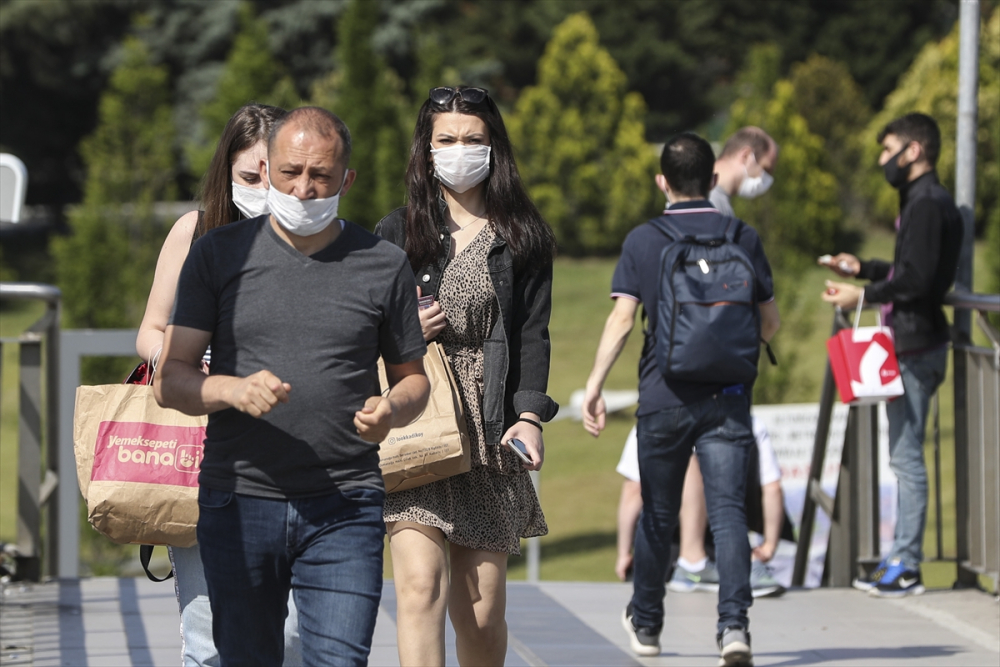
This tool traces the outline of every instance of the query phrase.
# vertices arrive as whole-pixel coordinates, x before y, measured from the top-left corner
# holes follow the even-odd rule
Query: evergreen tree
[[[754,200],[736,199],[733,204],[737,214],[758,229],[773,267],[797,270],[814,262],[815,256],[828,251],[839,229],[842,215],[838,200],[838,186],[823,139],[812,132],[807,121],[799,112],[799,92],[791,81],[782,78],[766,91],[762,85],[753,85],[751,96],[739,98],[731,107],[726,136],[747,125],[761,126],[780,146],[779,158],[774,172],[775,182],[768,195]],[[761,70],[746,72],[741,80],[764,82],[772,79],[773,61],[767,54],[772,47],[761,47],[761,54],[751,53],[748,59],[749,66]]]
[[[292,80],[272,55],[269,46],[269,31],[265,21],[255,16],[253,6],[242,2],[238,9],[240,30],[236,35],[217,83],[215,96],[200,109],[201,122],[200,134],[202,141],[189,144],[187,150],[192,175],[200,179],[207,169],[216,148],[218,140],[226,124],[237,109],[250,102],[269,104],[289,109],[299,106],[300,100]]]
[[[656,153],[644,140],[645,104],[640,94],[627,91],[626,77],[607,51],[600,46],[598,32],[585,12],[570,16],[555,29],[538,66],[538,84],[523,90],[509,123],[510,135],[519,154],[520,171],[536,204],[552,227],[562,250],[570,254],[611,253],[618,251],[628,231],[654,214],[659,200],[653,178],[658,169]]]
[[[841,206],[851,219],[864,217],[864,202],[857,188],[858,166],[862,159],[863,147],[860,141],[860,132],[871,119],[872,113],[861,90],[844,64],[813,53],[805,62],[793,64],[789,79],[795,91],[796,109],[807,122],[810,132],[822,138],[829,168],[839,183],[839,198]]]
[[[402,117],[408,111],[403,91],[403,82],[374,50],[371,37],[379,25],[382,10],[381,3],[375,0],[351,0],[338,25],[338,70],[314,85],[312,103],[335,112],[350,128],[353,144],[351,165],[357,172],[355,183],[341,204],[341,216],[371,229],[386,214],[405,202],[404,175],[408,153],[409,130],[403,130]]]
[[[809,387],[796,385],[792,373],[798,358],[797,342],[807,337],[812,329],[813,315],[820,302],[814,294],[801,294],[799,284],[803,270],[815,262],[815,257],[830,250],[840,226],[842,215],[838,200],[839,189],[823,139],[815,134],[799,111],[803,95],[790,80],[778,78],[779,53],[774,46],[763,45],[753,48],[737,81],[737,88],[744,95],[731,106],[726,136],[746,125],[756,125],[768,132],[781,147],[774,173],[775,182],[767,195],[753,200],[733,199],[735,213],[759,232],[773,271],[775,294],[782,319],[782,327],[774,344],[780,364],[773,368],[765,359],[761,364],[761,373],[753,390],[757,403],[780,403],[788,396],[808,391]]]
[[[151,64],[146,47],[135,38],[125,38],[121,59],[100,102],[98,127],[81,143],[80,152],[86,171],[83,203],[69,213],[70,235],[52,240],[52,253],[63,298],[64,324],[69,327],[110,328],[137,326],[141,317],[164,231],[153,216],[153,202],[175,200],[175,160],[172,150],[173,127],[166,67]],[[84,371],[93,372],[102,365],[89,362]],[[112,371],[111,378],[104,374],[95,379],[114,380],[120,372]]]

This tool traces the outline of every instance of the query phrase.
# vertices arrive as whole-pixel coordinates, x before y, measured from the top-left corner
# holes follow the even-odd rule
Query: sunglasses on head
[[[442,105],[451,102],[455,96],[459,96],[464,101],[471,104],[478,104],[483,102],[488,96],[488,90],[482,88],[470,87],[463,88],[443,87],[434,87],[429,92],[429,99],[435,103]]]

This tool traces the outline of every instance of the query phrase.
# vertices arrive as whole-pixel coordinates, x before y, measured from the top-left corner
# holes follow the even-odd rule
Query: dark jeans
[[[695,448],[703,477],[709,522],[713,533],[720,582],[718,607],[720,632],[731,625],[749,628],[747,609],[753,604],[749,580],[751,560],[745,508],[746,482],[751,449],[755,447],[747,396],[741,395],[719,395],[694,404],[665,409],[638,419],[637,436],[643,507],[637,530],[634,551],[634,591],[632,600],[634,626],[661,629],[664,615],[665,577],[669,566],[671,537],[676,526],[689,459]]]
[[[200,517],[197,530],[213,617],[213,634],[223,665],[281,665],[283,656],[283,627],[290,588],[298,611],[302,658],[306,665],[365,665],[369,655],[382,586],[384,524],[382,518],[384,492],[367,489],[355,489],[318,497],[288,500],[255,497],[201,487],[199,491]]]

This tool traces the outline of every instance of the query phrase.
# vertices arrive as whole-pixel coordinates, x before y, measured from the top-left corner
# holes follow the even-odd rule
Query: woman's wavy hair
[[[498,108],[489,95],[480,103],[468,103],[458,93],[443,105],[427,99],[418,113],[405,179],[407,191],[406,228],[406,250],[414,271],[433,262],[437,258],[441,243],[438,227],[443,223],[439,202],[441,185],[434,174],[430,151],[434,120],[437,114],[452,112],[480,117],[488,127],[491,150],[491,171],[485,182],[486,215],[495,232],[505,240],[512,254],[516,270],[550,264],[557,250],[553,232],[529,197],[517,170],[510,139]]]
[[[204,214],[200,217],[194,236],[198,238],[211,230],[241,218],[242,214],[233,202],[231,168],[238,154],[251,148],[259,142],[267,140],[276,121],[286,114],[285,110],[277,107],[250,102],[236,111],[225,126],[210,164],[201,184],[199,198]]]

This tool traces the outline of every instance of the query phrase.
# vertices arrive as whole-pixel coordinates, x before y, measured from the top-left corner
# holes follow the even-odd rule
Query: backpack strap
[[[733,216],[726,216],[727,220],[724,234],[728,242],[732,243],[736,243],[736,233],[739,228],[739,220]]]
[[[667,216],[661,216],[650,220],[651,224],[672,241],[683,238],[684,234],[671,222]]]

